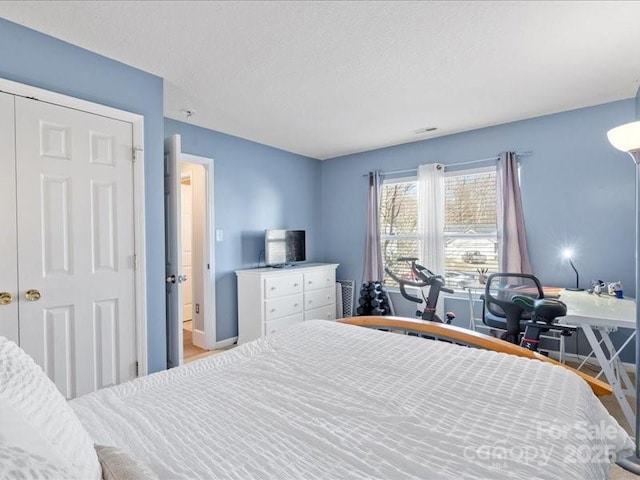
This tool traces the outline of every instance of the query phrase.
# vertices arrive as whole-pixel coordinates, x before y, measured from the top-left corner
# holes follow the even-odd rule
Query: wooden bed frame
[[[541,354],[493,337],[459,327],[444,324],[399,317],[387,316],[361,316],[341,319],[340,322],[351,325],[380,329],[384,329],[422,334],[461,345],[494,351],[545,362],[560,366],[571,371],[586,381],[596,396],[612,395],[612,389],[610,385],[593,377]]]

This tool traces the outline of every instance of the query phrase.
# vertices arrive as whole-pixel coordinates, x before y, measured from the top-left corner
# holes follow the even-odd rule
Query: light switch
[[[221,229],[217,229],[216,232],[216,241],[218,242],[222,242],[223,240],[223,230]]]

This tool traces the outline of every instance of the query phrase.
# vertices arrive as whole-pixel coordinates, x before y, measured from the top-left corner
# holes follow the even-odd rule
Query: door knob
[[[31,301],[37,301],[41,299],[41,293],[37,290],[33,289],[26,291],[25,296],[26,300]]]
[[[11,304],[13,300],[13,296],[8,292],[0,292],[0,305],[6,305]]]
[[[188,279],[186,275],[181,275],[175,276],[177,275],[172,275],[167,277],[166,278],[166,282],[169,283],[183,283],[187,281]]]

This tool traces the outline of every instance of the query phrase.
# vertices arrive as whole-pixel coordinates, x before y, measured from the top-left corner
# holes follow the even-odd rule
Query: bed
[[[492,479],[528,479],[599,480],[607,478],[610,463],[634,448],[631,439],[602,406],[585,381],[562,367],[509,355],[328,321],[310,321],[206,359],[77,398],[68,404],[94,443],[116,446],[150,467],[160,479]]]

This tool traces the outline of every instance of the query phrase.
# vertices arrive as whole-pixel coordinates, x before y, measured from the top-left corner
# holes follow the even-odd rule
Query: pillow
[[[95,445],[95,449],[102,468],[103,475],[102,480],[158,480],[159,478],[150,468],[143,463],[132,457],[122,450],[116,447]]]
[[[46,458],[30,452],[20,447],[4,445],[0,444],[0,478],[5,479],[46,480],[75,480],[79,479],[63,466],[51,462]]]
[[[101,476],[101,469],[92,443],[88,434],[71,408],[52,382],[32,359],[14,343],[0,336],[0,401],[13,409],[49,444],[52,451],[62,459],[78,477],[84,480],[99,480]],[[4,429],[4,425],[0,422],[0,432]]]
[[[29,424],[25,418],[11,406],[4,401],[0,399],[0,444],[4,447],[14,447],[23,452],[46,460],[51,464],[60,466],[62,470],[67,470],[71,468],[71,465],[63,459],[58,450],[37,431],[33,425]]]

